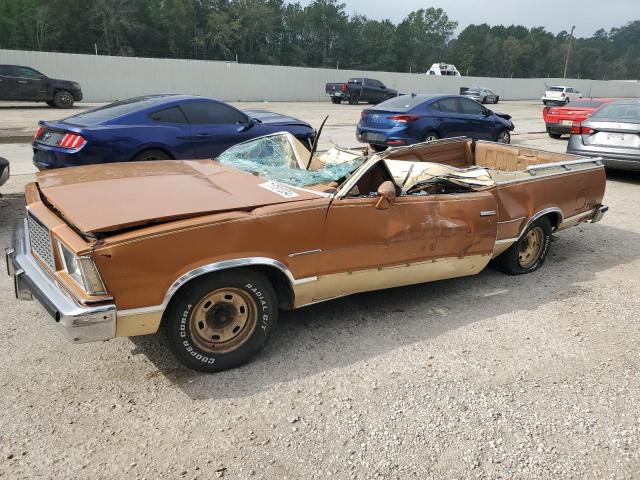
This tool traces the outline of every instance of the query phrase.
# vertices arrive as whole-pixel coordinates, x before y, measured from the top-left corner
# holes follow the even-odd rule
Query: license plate
[[[563,120],[559,123],[562,125],[567,126],[572,126],[573,122],[572,120]]]
[[[374,142],[384,142],[386,141],[386,137],[382,134],[374,133],[364,133],[363,137],[365,141]]]
[[[610,140],[618,141],[623,141],[624,139],[624,134],[610,133],[609,133],[607,137],[609,141]]]

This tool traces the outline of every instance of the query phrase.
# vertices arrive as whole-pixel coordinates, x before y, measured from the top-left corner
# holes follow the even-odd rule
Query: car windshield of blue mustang
[[[347,150],[333,149],[325,152],[321,155],[315,155],[309,163],[310,152],[302,143],[289,133],[283,132],[258,138],[233,146],[221,154],[217,159],[220,163],[264,178],[293,186],[300,187],[336,182],[340,184],[365,162],[366,158],[361,153]]]

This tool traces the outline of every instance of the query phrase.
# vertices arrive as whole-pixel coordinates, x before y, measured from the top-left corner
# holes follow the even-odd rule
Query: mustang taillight
[[[59,147],[68,148],[77,148],[83,145],[85,139],[80,135],[70,133],[66,133],[61,139],[58,144]]]
[[[398,114],[400,115],[396,115],[387,117],[388,119],[404,123],[411,122],[416,120],[419,118],[417,115],[407,114]]]
[[[37,140],[40,136],[42,133],[44,129],[41,127],[40,126],[34,136],[34,139]]]

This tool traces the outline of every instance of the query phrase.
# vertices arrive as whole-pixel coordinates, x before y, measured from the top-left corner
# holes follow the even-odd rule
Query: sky
[[[443,8],[450,18],[459,24],[457,33],[470,24],[487,23],[491,25],[523,25],[529,27],[543,26],[549,31],[556,34],[563,30],[570,31],[572,24],[576,26],[575,35],[579,37],[589,37],[598,29],[603,28],[608,31],[613,27],[621,26],[632,20],[640,20],[640,0],[510,0],[338,0],[346,5],[349,14],[358,13],[377,20],[388,18],[396,24],[412,11],[431,6]],[[299,0],[304,6],[312,0]]]

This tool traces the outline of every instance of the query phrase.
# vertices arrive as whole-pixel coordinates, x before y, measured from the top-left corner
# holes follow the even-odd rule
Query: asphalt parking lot
[[[640,197],[640,174],[609,172],[605,201],[611,208],[601,223],[584,225],[555,235],[546,265],[534,274],[512,278],[489,268],[477,276],[357,295],[282,314],[277,331],[260,357],[242,368],[209,376],[184,369],[172,358],[159,335],[99,343],[72,346],[63,340],[33,302],[15,301],[11,279],[0,274],[0,305],[3,314],[0,357],[0,478],[94,478],[371,479],[640,479]],[[10,159],[13,177],[0,190],[0,248],[9,247],[12,223],[24,213],[23,185],[34,179],[28,142],[39,119],[59,118],[63,112],[45,107],[0,104],[0,155]],[[300,117],[317,127],[330,114],[320,148],[357,145],[353,131],[362,107],[326,103],[237,104],[246,108],[263,108]],[[552,140],[545,134],[539,102],[502,102],[495,109],[512,114],[516,128],[512,142],[563,153],[567,140]]]

